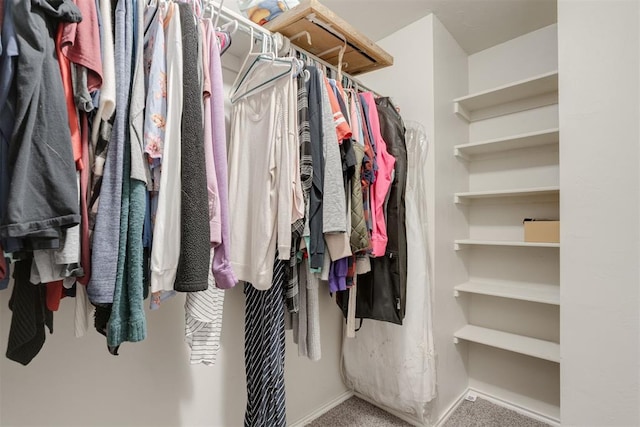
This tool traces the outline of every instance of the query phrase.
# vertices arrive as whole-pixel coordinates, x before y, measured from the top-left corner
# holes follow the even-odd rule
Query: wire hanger
[[[277,47],[271,35],[262,34],[262,51],[258,53],[251,50],[247,56],[234,83],[230,94],[231,102],[234,103],[240,99],[258,90],[267,86],[293,71],[294,64],[292,58],[278,58],[274,51]],[[251,84],[256,76],[251,73],[257,64],[268,60],[275,68],[284,67],[277,74],[253,86]],[[243,70],[250,57],[255,57],[250,66],[243,72]],[[253,29],[252,31],[252,41],[253,39]]]

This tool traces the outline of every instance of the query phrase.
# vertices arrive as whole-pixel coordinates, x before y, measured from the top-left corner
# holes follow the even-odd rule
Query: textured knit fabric
[[[122,208],[123,170],[125,153],[130,157],[124,146],[128,128],[128,109],[131,75],[132,30],[133,22],[127,19],[127,13],[131,13],[131,0],[119,0],[115,12],[115,55],[117,87],[117,108],[106,160],[100,192],[100,200],[93,237],[92,265],[93,273],[87,288],[88,295],[92,303],[113,303],[119,253],[124,250],[118,238],[123,235],[120,224]]]
[[[120,227],[120,243],[116,281],[114,293],[112,310],[107,329],[107,342],[110,347],[116,347],[126,341],[137,342],[143,340],[146,336],[146,321],[143,308],[143,260],[142,235],[146,203],[145,184],[143,180],[131,178],[132,170],[131,165],[133,160],[131,144],[140,144],[140,140],[125,138],[123,174],[122,205]],[[141,45],[134,52],[134,46],[140,39],[134,39],[136,20],[133,19],[140,10],[138,0],[129,0],[127,7],[127,45],[129,57],[134,59],[142,56]],[[137,35],[142,36],[141,32]]]
[[[61,79],[53,37],[60,21],[79,21],[81,17],[78,9],[70,0],[33,2],[25,1],[13,2],[12,9],[19,51],[14,82],[15,98],[15,125],[9,149],[9,159],[11,182],[7,204],[7,211],[0,226],[0,237],[18,237],[29,236],[36,239],[54,239],[58,237],[60,227],[66,227],[80,223],[75,173]]]
[[[307,82],[310,136],[312,163],[312,187],[310,192],[309,209],[309,245],[310,267],[314,269],[321,268],[324,262],[325,248],[323,233],[323,202],[324,180],[323,134],[322,101],[321,82],[317,68],[313,66],[306,66],[311,76]]]
[[[191,5],[184,3],[180,3],[180,15],[183,45],[183,98],[189,102],[184,102],[182,120],[182,141],[181,152],[182,166],[181,171],[182,183],[181,222],[182,228],[180,257],[174,289],[181,292],[193,292],[207,289],[210,254],[209,206],[208,202],[202,114],[202,89],[198,75],[198,29]]]
[[[208,268],[208,287],[206,291],[187,293],[185,307],[185,339],[191,350],[190,363],[195,364],[201,363],[208,365],[215,363],[216,357],[220,347],[220,339],[225,291],[216,287],[212,269]],[[220,243],[221,237],[220,211],[216,171],[213,153],[213,137],[211,107],[210,59],[212,52],[210,43],[216,43],[214,31],[210,21],[206,21],[203,25],[203,49],[202,53],[203,63],[204,140],[209,209],[210,233],[209,239],[212,248]]]
[[[53,333],[53,315],[46,307],[46,289],[44,285],[33,285],[29,281],[31,259],[15,262],[14,277],[14,285],[9,307],[12,311],[12,317],[7,346],[6,357],[21,364],[26,365],[38,354],[45,341],[45,326],[47,326],[50,332]]]
[[[222,289],[228,289],[234,287],[238,281],[230,263],[230,252],[231,248],[228,189],[227,155],[225,123],[224,98],[225,90],[223,85],[222,70],[219,48],[217,43],[210,43],[210,76],[212,88],[212,104],[213,152],[218,186],[220,207],[221,243],[216,248],[212,268],[215,279],[216,286]]]
[[[273,285],[268,289],[263,291],[255,289],[249,282],[245,286],[246,301],[245,310],[245,366],[247,385],[247,403],[244,423],[245,427],[286,427],[285,389],[284,380],[285,346],[283,283],[285,267],[284,263],[275,263],[276,269],[273,274]]]

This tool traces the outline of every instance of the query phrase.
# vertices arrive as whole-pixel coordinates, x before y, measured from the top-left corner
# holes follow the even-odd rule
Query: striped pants
[[[246,305],[245,310],[245,366],[247,386],[247,404],[244,423],[245,427],[286,427],[285,393],[284,376],[285,342],[284,315],[285,306],[283,289],[284,285],[285,272],[288,262],[275,261],[272,286],[269,290],[261,291],[256,289],[249,283],[245,284]]]

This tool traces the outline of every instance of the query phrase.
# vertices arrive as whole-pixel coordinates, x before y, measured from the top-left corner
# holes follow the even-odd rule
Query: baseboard
[[[469,392],[469,390],[465,390],[459,397],[459,398],[454,401],[445,412],[439,419],[435,424],[436,427],[441,427],[450,417],[455,410],[462,404]]]
[[[371,404],[395,416],[396,417],[401,419],[414,426],[421,427],[425,425],[415,418],[403,413],[387,407],[378,403],[374,401],[368,397],[357,392],[354,392],[354,396],[366,401]]]
[[[509,401],[485,393],[470,387],[467,393],[473,393],[478,397],[500,406],[501,406],[528,417],[549,424],[553,426],[560,427],[560,420],[550,417],[546,415],[529,409]]]
[[[303,427],[314,420],[345,401],[354,396],[353,391],[347,390],[319,408],[313,412],[307,415],[303,418],[289,425],[289,427]]]

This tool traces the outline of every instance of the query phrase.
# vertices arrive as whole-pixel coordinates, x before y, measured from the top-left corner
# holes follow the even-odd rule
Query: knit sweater
[[[116,27],[115,36],[116,45],[115,50],[116,77],[118,81],[116,95],[117,108],[106,160],[100,194],[100,199],[93,238],[92,264],[93,268],[92,276],[87,288],[87,292],[92,303],[112,303],[114,298],[114,292],[118,267],[118,254],[123,250],[118,237],[123,235],[120,227],[123,183],[123,170],[127,124],[131,77],[132,29],[133,21],[127,19],[127,13],[131,13],[131,0],[119,0],[116,7],[115,18]]]
[[[136,159],[132,149],[132,144],[141,144],[141,140],[126,138],[124,152],[122,202],[120,229],[120,242],[117,272],[112,309],[107,329],[107,339],[109,347],[115,347],[126,341],[136,342],[144,339],[146,335],[146,322],[143,306],[143,248],[142,243],[143,227],[146,205],[144,174],[138,177],[133,177],[132,164]],[[139,25],[135,40],[131,37],[130,53],[136,52],[134,58],[142,55],[142,32]],[[138,8],[136,12],[140,17],[142,1],[137,0],[135,5],[131,4],[132,0],[125,0],[128,2],[127,23],[133,22],[134,7]],[[135,72],[143,72],[137,64]],[[134,51],[134,40],[136,46]],[[136,61],[138,65],[142,62]]]
[[[199,101],[202,97],[202,90],[199,77],[198,29],[192,7],[185,3],[179,4],[183,46],[183,99],[189,100],[183,104],[181,157],[183,167],[181,168],[182,186],[182,216],[181,225],[182,229],[181,250],[174,290],[184,292],[190,292],[206,290],[208,286],[208,275],[210,255],[210,231],[208,202],[202,114],[202,108]]]

